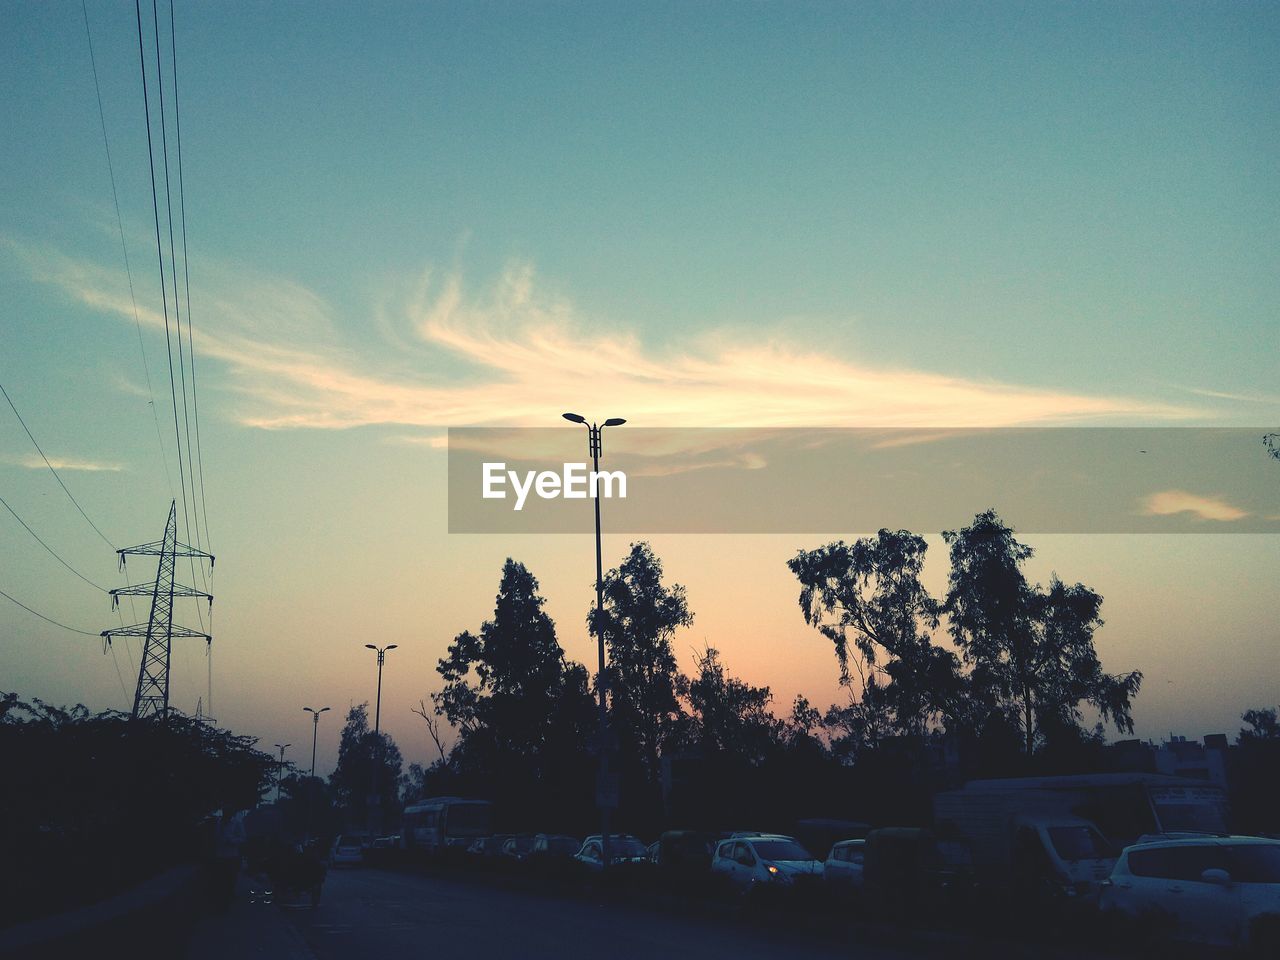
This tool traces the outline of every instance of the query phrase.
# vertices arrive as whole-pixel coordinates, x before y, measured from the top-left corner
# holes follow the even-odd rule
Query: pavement
[[[430,956],[433,960],[519,958],[523,960],[575,960],[579,958],[622,960],[695,956],[709,960],[776,960],[780,957],[804,956],[808,960],[1062,960],[1097,955],[1075,947],[994,942],[885,927],[879,931],[865,926],[808,927],[804,924],[777,924],[742,907],[716,911],[646,906],[510,887],[474,879],[434,876],[370,868],[330,869],[318,906],[251,902],[249,884],[242,878],[230,913],[202,919],[191,941],[187,960],[243,960],[260,957],[282,960],[407,960]]]
[[[235,896],[230,910],[224,914],[215,913],[203,917],[193,930],[185,960],[245,960],[249,958],[271,958],[275,960],[318,960],[290,919],[291,913],[310,909],[309,905],[297,906],[258,902],[251,896],[252,884],[243,874],[238,880]]]

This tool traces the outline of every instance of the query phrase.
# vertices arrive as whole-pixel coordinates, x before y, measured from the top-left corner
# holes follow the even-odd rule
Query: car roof
[[[1236,846],[1247,845],[1280,846],[1280,840],[1259,837],[1227,835],[1229,836],[1218,836],[1156,840],[1135,844],[1125,849],[1125,853],[1135,850],[1147,850],[1159,848],[1193,847],[1200,846]]]

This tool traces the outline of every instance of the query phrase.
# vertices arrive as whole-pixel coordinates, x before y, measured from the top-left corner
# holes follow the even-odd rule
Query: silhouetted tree
[[[1276,708],[1249,709],[1241,716],[1245,725],[1238,733],[1235,749],[1230,754],[1230,768],[1231,805],[1237,828],[1240,832],[1259,834],[1274,834],[1280,831],[1280,808],[1275,799],[1280,789],[1280,712]]]
[[[432,698],[436,711],[459,730],[459,738],[449,756],[448,766],[484,792],[517,796],[531,813],[539,804],[551,811],[577,802],[567,795],[576,790],[588,799],[586,748],[597,721],[584,666],[566,661],[551,618],[546,614],[537,579],[521,564],[509,558],[504,565],[493,616],[474,634],[466,630],[458,635],[436,667],[445,684]]]
[[[1271,708],[1264,709],[1251,709],[1244,712],[1241,717],[1247,727],[1240,729],[1237,739],[1237,745],[1245,745],[1260,742],[1280,742],[1280,722],[1277,709]]]
[[[0,693],[0,768],[9,777],[0,788],[0,864],[0,926],[117,893],[171,865],[202,856],[199,822],[220,809],[237,810],[253,807],[274,782],[275,758],[255,748],[256,739],[237,735],[172,711],[167,719],[132,720],[115,710],[93,715],[83,706],[61,707]]]
[[[749,765],[758,765],[777,748],[784,732],[784,725],[768,709],[773,696],[768,687],[754,687],[735,677],[727,675],[718,651],[708,646],[696,659],[696,671],[692,678],[679,676],[676,689],[690,707],[680,739],[685,744],[703,751],[730,755]]]
[[[1114,676],[1103,673],[1093,642],[1094,632],[1102,623],[1099,613],[1103,597],[1081,584],[1067,586],[1054,576],[1047,590],[1027,582],[1021,568],[1034,551],[1014,538],[1014,531],[990,510],[976,516],[971,526],[942,534],[950,548],[951,570],[945,610],[953,639],[972,668],[970,685],[980,709],[997,709],[1021,734],[1027,757],[1053,730],[1079,730],[1083,717],[1080,704],[1089,703],[1123,732],[1132,732],[1131,705],[1143,678],[1139,671]]]
[[[296,772],[283,777],[280,782],[280,799],[277,804],[289,838],[297,843],[308,838],[330,838],[342,830],[341,812],[334,806],[330,786],[320,777],[310,777]]]
[[[665,739],[675,728],[681,712],[677,692],[679,674],[671,642],[677,629],[693,623],[682,585],[666,586],[662,582],[662,565],[647,542],[633,543],[625,561],[605,574],[603,622],[598,622],[594,606],[587,619],[593,635],[602,630],[608,649],[607,687],[611,700],[611,722],[619,737],[630,741],[628,753],[637,758],[649,786],[657,786],[661,748]]]
[[[368,702],[350,707],[341,735],[338,760],[329,782],[339,806],[345,810],[352,824],[364,825],[372,812],[367,802],[371,795],[379,798],[383,808],[377,812],[383,819],[397,801],[402,759],[401,752],[391,737],[384,733],[375,734],[369,727]]]
[[[856,746],[873,744],[889,733],[923,734],[937,724],[955,718],[964,705],[963,684],[956,655],[933,644],[929,632],[937,627],[939,606],[919,580],[928,546],[923,538],[906,531],[881,530],[878,535],[846,544],[842,540],[811,551],[800,551],[787,565],[801,584],[799,602],[806,620],[833,643],[840,670],[840,683],[850,691],[850,705],[832,707],[827,718],[844,752],[851,752]],[[856,692],[850,667],[857,676]]]

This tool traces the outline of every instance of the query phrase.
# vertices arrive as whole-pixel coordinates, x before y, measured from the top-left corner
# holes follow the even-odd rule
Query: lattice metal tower
[[[177,541],[176,500],[171,505],[163,539],[117,551],[122,567],[127,555],[159,556],[156,581],[110,590],[114,607],[122,596],[151,596],[149,622],[107,630],[100,633],[107,645],[116,637],[145,637],[132,713],[134,719],[158,715],[166,718],[169,708],[171,642],[173,638],[200,637],[211,643],[209,634],[172,624],[174,598],[205,598],[211,606],[213,595],[175,582],[175,561],[179,556],[208,560],[212,569],[214,556]]]

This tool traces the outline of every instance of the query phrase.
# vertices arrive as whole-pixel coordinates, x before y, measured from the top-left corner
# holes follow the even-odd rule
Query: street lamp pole
[[[597,490],[593,489],[596,557],[596,630],[598,645],[598,672],[597,676],[599,727],[599,776],[598,793],[604,794],[610,786],[608,756],[609,751],[605,672],[606,660],[603,624],[603,582],[600,501]],[[593,472],[598,475],[601,450],[601,434],[604,427],[623,425],[626,421],[621,418],[609,418],[601,425],[587,422],[584,417],[573,413],[564,413],[563,419],[587,426],[589,437],[589,451],[592,457]],[[601,849],[603,869],[608,870],[611,863],[610,822],[610,803],[615,797],[602,795],[597,797],[601,812],[602,832]]]
[[[311,713],[313,717],[313,749],[312,753],[310,777],[314,779],[315,773],[316,751],[316,747],[320,714],[330,710],[330,707],[326,707],[316,710],[310,707],[303,707],[304,711]]]
[[[381,648],[373,644],[365,644],[366,648],[376,651],[378,672],[377,693],[375,704],[375,747],[371,795],[375,800],[375,805],[380,809],[381,801],[379,790],[379,769],[381,761],[380,720],[380,706],[382,682],[382,673],[386,652],[397,648],[398,644],[391,644]],[[376,812],[370,810],[371,827]]]
[[[284,761],[284,751],[292,744],[274,744],[280,751],[277,769],[277,787],[276,802],[278,803],[280,799],[281,779]]]

